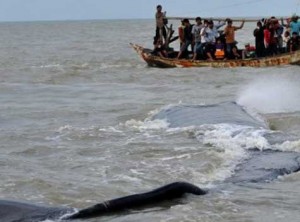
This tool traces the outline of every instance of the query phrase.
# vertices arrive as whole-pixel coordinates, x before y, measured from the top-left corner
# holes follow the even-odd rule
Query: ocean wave
[[[132,119],[127,121],[126,121],[124,125],[127,127],[140,132],[157,131],[165,130],[168,129],[169,123],[165,120],[151,120],[147,119],[144,121],[140,121]]]
[[[96,138],[101,138],[108,137],[114,135],[121,136],[119,135],[124,135],[124,132],[121,130],[111,126],[107,127],[91,126],[86,128],[84,127],[76,127],[69,125],[66,125],[59,127],[52,136],[47,136],[45,139],[49,141],[60,142],[58,141],[65,140],[85,139]]]
[[[48,65],[44,65],[36,66],[39,68],[56,68],[61,66],[61,64],[46,64]],[[35,65],[34,68],[36,67]]]
[[[100,63],[99,68],[104,70],[108,69],[117,68],[129,68],[133,67],[140,68],[145,68],[145,64],[138,62],[137,62],[130,60],[116,60],[114,61],[109,61]]]

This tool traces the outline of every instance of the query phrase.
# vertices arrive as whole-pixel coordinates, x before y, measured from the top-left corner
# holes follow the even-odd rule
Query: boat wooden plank
[[[142,46],[135,44],[130,43],[133,48],[148,65],[151,66],[164,68],[181,67],[207,67],[222,68],[245,67],[265,67],[285,65],[300,65],[300,50],[290,53],[285,53],[270,57],[248,59],[228,60],[216,60],[212,61],[198,60],[184,59],[168,58],[164,58],[157,56],[151,54],[151,50],[142,48]]]

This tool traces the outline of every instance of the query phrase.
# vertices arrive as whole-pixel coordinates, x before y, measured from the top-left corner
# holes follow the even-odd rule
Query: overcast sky
[[[21,21],[44,20],[75,20],[98,19],[124,19],[147,18],[153,18],[155,10],[157,4],[161,4],[169,16],[179,16],[226,17],[243,16],[241,17],[256,16],[261,16],[282,15],[287,16],[295,13],[300,14],[300,0],[210,0],[122,0],[0,0],[0,21]]]

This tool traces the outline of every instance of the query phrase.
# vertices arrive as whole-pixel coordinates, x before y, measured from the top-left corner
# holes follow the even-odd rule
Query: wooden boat
[[[216,60],[212,61],[200,60],[182,59],[170,58],[165,58],[157,56],[152,54],[152,50],[143,47],[139,45],[130,43],[133,48],[138,54],[149,66],[154,67],[164,68],[183,67],[209,67],[220,68],[243,67],[264,67],[286,65],[300,65],[300,50],[290,53],[284,53],[276,55],[276,56],[260,58],[253,58],[230,60]]]

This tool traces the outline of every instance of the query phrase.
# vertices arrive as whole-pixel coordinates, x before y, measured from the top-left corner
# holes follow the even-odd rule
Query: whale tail
[[[148,205],[159,203],[165,201],[171,200],[182,197],[184,194],[189,193],[196,195],[203,195],[207,192],[192,184],[185,182],[175,182],[170,184],[160,187],[149,192],[131,195],[115,199],[110,200],[103,202],[82,210],[68,217],[67,219],[80,219],[96,217],[105,215],[126,210],[131,209],[137,208],[144,207]]]

